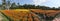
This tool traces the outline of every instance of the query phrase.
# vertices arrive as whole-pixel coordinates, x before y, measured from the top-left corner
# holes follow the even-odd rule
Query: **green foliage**
[[[47,6],[43,6],[37,5],[37,6],[29,4],[20,5],[20,3],[15,4],[17,3],[14,2],[12,3],[11,4],[9,0],[8,3],[7,2],[5,4],[4,1],[6,0],[3,0],[2,6],[1,4],[0,7],[1,9],[3,6],[3,9],[6,9],[6,6],[5,8],[6,4],[7,3],[7,5],[11,6],[8,8],[11,9],[38,9],[49,10],[60,10],[60,8],[54,8],[56,7],[51,8]],[[5,5],[5,6],[4,6],[4,5]]]
[[[41,6],[39,5],[37,6],[29,4],[19,5],[20,4],[16,5],[15,3],[13,3],[10,8],[11,9],[38,9],[49,10],[60,10],[59,8],[54,8],[56,7],[51,8],[47,6]],[[17,5],[14,7],[12,6]]]

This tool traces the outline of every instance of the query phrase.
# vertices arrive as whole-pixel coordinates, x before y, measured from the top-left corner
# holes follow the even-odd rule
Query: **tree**
[[[53,7],[52,10],[55,10],[55,7]]]
[[[6,9],[6,0],[2,0],[2,5],[3,9]]]
[[[16,3],[15,2],[13,3],[12,4],[10,8],[11,9],[16,9],[17,7]]]
[[[7,4],[6,7],[6,8],[8,11],[11,6],[10,1],[8,0],[6,4]]]
[[[24,4],[23,6],[26,10],[28,8],[27,4]]]

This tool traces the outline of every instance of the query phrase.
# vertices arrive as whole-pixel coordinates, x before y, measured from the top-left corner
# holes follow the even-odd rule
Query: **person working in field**
[[[60,21],[60,13],[58,12],[53,12],[55,13],[50,12],[52,13],[46,13],[48,14],[44,13],[46,14],[40,13],[39,13],[32,11],[34,13],[40,17],[42,18],[39,20],[42,21]],[[40,20],[42,19],[44,19],[44,20]]]
[[[54,13],[50,15],[49,14],[45,14],[45,18],[44,16],[45,21],[60,21],[60,12],[56,13],[54,15]]]
[[[60,14],[59,12],[53,20],[54,21],[60,21]]]

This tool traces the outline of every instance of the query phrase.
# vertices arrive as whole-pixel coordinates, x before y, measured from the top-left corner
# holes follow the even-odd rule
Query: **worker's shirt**
[[[54,21],[60,21],[60,18],[56,18],[54,19],[52,20]]]

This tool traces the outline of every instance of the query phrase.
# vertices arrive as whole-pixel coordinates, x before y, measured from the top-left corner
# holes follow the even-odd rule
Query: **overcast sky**
[[[19,2],[21,4],[31,4],[40,5],[52,7],[56,7],[56,9],[59,5],[60,7],[60,0],[11,0],[11,2],[15,2],[18,3]],[[0,1],[0,3],[2,3],[1,0]]]

